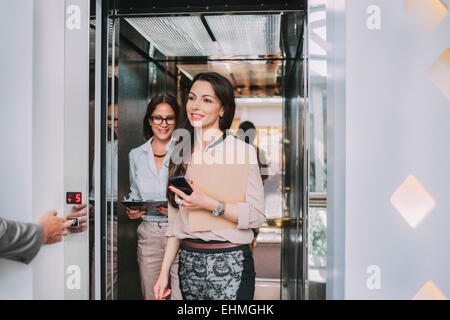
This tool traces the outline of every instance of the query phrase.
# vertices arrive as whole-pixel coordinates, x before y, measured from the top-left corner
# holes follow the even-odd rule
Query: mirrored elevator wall
[[[128,155],[131,149],[138,147],[146,141],[142,132],[142,124],[150,97],[165,93],[177,95],[176,89],[177,79],[174,70],[174,63],[166,63],[157,61],[165,58],[158,50],[151,50],[149,42],[123,19],[116,19],[120,27],[119,45],[120,49],[118,62],[120,67],[118,72],[119,84],[119,97],[118,104],[120,119],[118,127],[119,134],[118,163],[119,170],[118,175],[118,200],[127,197],[130,189],[129,180],[129,160]],[[136,257],[137,245],[137,228],[141,220],[130,220],[126,214],[124,206],[118,206],[117,216],[118,220],[117,238],[120,239],[117,249],[120,254],[118,254],[118,299],[142,299],[138,265]]]
[[[282,21],[283,39],[286,44],[286,58],[283,71],[283,96],[284,100],[283,111],[283,166],[284,170],[283,181],[283,199],[284,205],[283,215],[287,222],[282,234],[281,275],[281,295],[283,299],[305,299],[307,294],[305,286],[306,272],[304,266],[306,253],[302,243],[306,235],[302,236],[304,227],[307,222],[305,211],[303,194],[307,192],[306,185],[307,177],[304,172],[306,162],[302,148],[305,140],[305,92],[304,71],[305,67],[304,42],[304,20],[306,16],[302,13],[284,16]]]

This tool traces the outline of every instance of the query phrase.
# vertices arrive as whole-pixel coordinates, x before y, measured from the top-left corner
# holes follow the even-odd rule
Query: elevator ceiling
[[[163,17],[159,16],[130,18],[125,18],[137,31],[167,57],[213,57],[236,56],[272,56],[281,54],[280,43],[280,30],[281,14],[236,14],[232,15],[205,15],[175,16]]]
[[[192,79],[197,73],[214,71],[224,75],[237,87],[244,87],[257,86],[262,87],[275,86],[281,71],[281,61],[270,61],[269,63],[265,61],[254,61],[250,62],[236,61],[213,61],[206,64],[178,64],[178,68],[189,78]]]

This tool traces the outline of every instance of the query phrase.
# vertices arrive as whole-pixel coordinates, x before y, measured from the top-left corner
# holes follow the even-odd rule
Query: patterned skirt
[[[255,286],[255,273],[253,257],[248,245],[223,249],[199,249],[186,246],[182,244],[179,253],[179,266],[178,271],[181,291],[184,300],[252,300],[254,296]],[[222,243],[219,241],[213,241],[207,242],[196,239],[187,239],[191,242],[200,243]]]

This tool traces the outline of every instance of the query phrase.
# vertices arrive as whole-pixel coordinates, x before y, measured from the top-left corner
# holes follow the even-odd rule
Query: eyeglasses
[[[151,119],[153,124],[158,125],[162,124],[163,121],[166,121],[167,125],[171,125],[175,124],[176,120],[176,117],[174,116],[169,117],[165,118],[163,118],[159,116],[151,116],[150,119]]]

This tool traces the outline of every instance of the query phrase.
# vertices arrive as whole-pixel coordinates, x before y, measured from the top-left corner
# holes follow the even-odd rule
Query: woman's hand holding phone
[[[204,209],[212,211],[212,210],[216,209],[217,205],[218,205],[218,201],[208,196],[199,188],[195,186],[191,179],[189,183],[193,191],[190,195],[185,194],[184,192],[171,185],[168,187],[171,191],[175,193],[175,201],[179,201],[176,199],[181,198],[183,201],[181,206],[191,209]]]

